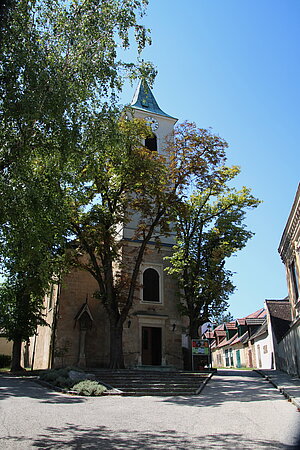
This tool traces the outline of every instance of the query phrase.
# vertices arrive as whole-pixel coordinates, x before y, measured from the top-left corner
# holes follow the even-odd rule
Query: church
[[[94,298],[94,293],[97,289],[97,282],[87,271],[73,269],[63,280],[61,284],[54,286],[45,300],[45,319],[49,326],[39,327],[36,335],[31,339],[29,347],[30,363],[34,369],[65,366],[94,367],[108,367],[110,354],[109,323],[106,311],[99,300]],[[175,237],[171,233],[168,237],[160,236],[161,247],[157,249],[154,242],[149,243],[139,272],[139,283],[136,290],[134,303],[124,324],[123,338],[124,366],[130,368],[156,366],[183,369],[183,344],[186,340],[183,318],[178,313],[179,294],[177,281],[165,272],[167,262],[165,258],[171,255]],[[131,103],[134,117],[145,119],[150,125],[154,135],[145,140],[145,146],[150,150],[163,154],[167,139],[172,133],[177,119],[161,110],[151,90],[145,81],[140,81]],[[122,244],[125,253],[133,255],[138,244],[134,237],[136,221],[134,216],[130,223],[122,228]]]

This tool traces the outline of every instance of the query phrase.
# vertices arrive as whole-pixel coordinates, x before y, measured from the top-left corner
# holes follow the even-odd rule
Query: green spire
[[[145,79],[141,79],[138,85],[132,100],[131,105],[132,107],[140,109],[167,117],[172,117],[161,110],[156,101],[154,96],[151,91]]]

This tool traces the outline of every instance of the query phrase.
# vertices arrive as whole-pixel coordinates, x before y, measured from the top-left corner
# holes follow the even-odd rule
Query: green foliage
[[[252,233],[246,229],[244,222],[246,211],[256,207],[260,202],[250,194],[250,190],[244,187],[239,191],[229,185],[230,181],[240,172],[238,168],[221,166],[202,181],[198,188],[187,201],[183,201],[178,205],[177,242],[173,256],[169,258],[170,266],[167,271],[178,279],[182,292],[180,307],[181,313],[190,319],[190,333],[192,337],[197,337],[197,329],[201,324],[222,313],[228,306],[228,299],[234,288],[231,279],[231,272],[226,269],[225,264],[226,258],[230,257],[245,246]]]
[[[103,394],[107,389],[106,387],[102,385],[95,381],[89,380],[85,380],[80,382],[73,386],[72,391],[74,391],[81,395],[90,396],[99,396]]]
[[[45,372],[40,375],[40,378],[45,381],[52,382],[53,382],[59,378],[68,378],[69,368],[62,368],[60,369],[52,369]]]
[[[89,133],[98,133],[100,146],[109,132],[106,126],[106,118],[114,113],[117,97],[126,76],[135,77],[139,72],[152,79],[156,72],[150,63],[126,63],[120,58],[118,48],[127,49],[132,43],[136,43],[138,54],[149,41],[148,31],[139,22],[147,5],[147,0],[72,0],[38,1],[20,0],[6,4],[4,21],[0,24],[6,31],[1,35],[0,50],[0,242],[1,265],[8,279],[1,289],[0,308],[4,315],[0,320],[12,339],[25,340],[42,322],[42,299],[54,274],[58,277],[67,266],[62,254],[66,242],[70,237],[70,222],[73,217],[74,204],[79,202],[82,207],[88,202],[83,197],[89,193],[87,189],[72,190],[80,177],[81,186],[89,179],[82,174],[87,165],[82,163],[92,150],[88,140]],[[132,30],[135,37],[131,40]],[[112,105],[109,109],[106,102]]]
[[[102,395],[103,392],[107,390],[105,387],[96,381],[90,380],[85,380],[78,382],[75,381],[70,378],[69,375],[70,370],[74,370],[77,372],[82,372],[84,377],[84,372],[77,368],[73,368],[67,367],[68,368],[56,369],[52,369],[45,372],[40,375],[40,379],[47,382],[64,389],[70,389],[75,392],[81,395],[92,396],[97,396]]]
[[[39,295],[39,285],[36,289],[36,279],[31,279],[28,274],[19,274],[16,276],[11,277],[4,283],[0,287],[0,327],[4,329],[6,335],[9,340],[17,340],[15,339],[27,340],[35,333],[37,324],[45,325],[45,324],[42,314],[41,316],[42,306],[42,299]]]
[[[211,322],[216,325],[220,325],[221,324],[230,322],[234,320],[234,318],[230,312],[225,312],[224,310],[219,312],[219,311],[214,310],[211,315],[210,318]]]

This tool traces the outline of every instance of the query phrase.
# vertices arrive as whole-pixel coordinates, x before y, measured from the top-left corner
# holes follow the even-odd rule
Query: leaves
[[[127,48],[136,41],[139,53],[149,41],[148,32],[139,22],[147,4],[147,0],[73,0],[37,1],[21,0],[8,5],[6,27],[0,45],[1,58],[0,71],[0,243],[1,266],[8,277],[1,294],[1,304],[6,307],[31,311],[33,315],[16,315],[17,321],[11,321],[10,336],[15,332],[21,340],[28,337],[28,329],[32,331],[41,318],[41,301],[54,274],[58,275],[68,268],[63,253],[67,241],[75,237],[70,235],[82,220],[90,229],[99,222],[105,226],[124,215],[117,200],[117,193],[126,195],[122,185],[123,174],[112,169],[119,166],[118,153],[109,152],[106,137],[112,146],[114,138],[114,118],[120,114],[116,106],[118,93],[126,76],[135,72],[141,64],[123,62],[118,54],[119,47]],[[111,198],[109,211],[105,209],[108,203],[103,196],[98,206],[94,204],[101,192]],[[122,169],[139,174],[137,168],[128,158],[128,165]],[[121,138],[130,142],[130,129]],[[153,66],[144,64],[150,75]],[[23,323],[17,325],[19,319],[24,322],[24,335],[18,331],[23,330]],[[131,40],[132,30],[136,37]],[[97,139],[97,148],[93,145]],[[115,146],[121,148],[118,141]]]
[[[232,273],[225,268],[225,260],[243,248],[251,237],[252,233],[246,229],[244,222],[246,211],[257,207],[260,202],[250,194],[250,190],[244,187],[239,192],[228,183],[239,173],[239,168],[222,166],[216,168],[206,177],[199,190],[200,184],[196,182],[197,189],[187,201],[183,201],[178,205],[177,238],[177,243],[172,257],[168,258],[171,264],[167,271],[177,278],[182,289],[181,310],[182,314],[188,316],[190,321],[190,333],[192,337],[197,336],[197,330],[200,325],[222,311],[227,309],[229,295],[235,290],[231,280]]]

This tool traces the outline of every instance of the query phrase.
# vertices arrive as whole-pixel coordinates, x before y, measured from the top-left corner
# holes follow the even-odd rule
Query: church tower
[[[179,369],[183,368],[182,345],[182,320],[178,311],[178,286],[176,280],[166,273],[165,269],[168,264],[166,257],[171,256],[175,238],[172,233],[168,236],[160,236],[160,245],[158,249],[154,238],[147,245],[140,268],[133,303],[123,327],[123,348],[125,367],[131,368],[144,366],[148,369],[152,366],[170,367]],[[38,336],[33,338],[31,348],[34,352],[34,368],[47,368],[54,355],[54,366],[81,365],[85,367],[108,367],[110,358],[110,323],[103,305],[93,294],[100,288],[88,270],[75,269],[66,275],[62,283],[52,296],[45,300],[46,320],[52,327],[39,327]],[[172,135],[174,126],[177,120],[160,109],[146,81],[140,81],[131,104],[134,117],[145,119],[149,122],[154,134],[145,141],[145,145],[150,150],[161,154],[165,151],[167,138]],[[125,286],[127,272],[135,263],[140,244],[134,233],[139,220],[138,214],[133,214],[132,220],[125,227],[122,223],[119,230],[120,248],[120,261],[114,267],[116,277],[123,273]],[[158,228],[156,236],[160,235]]]
[[[123,337],[125,366],[170,366],[182,368],[182,360],[181,335],[182,331],[181,320],[177,310],[178,298],[178,287],[176,281],[169,275],[164,270],[168,263],[165,258],[171,255],[175,237],[171,234],[167,236],[159,236],[160,248],[156,247],[154,240],[148,244],[141,267],[139,285],[136,291],[135,301],[131,311],[127,328],[125,325]],[[167,144],[167,139],[172,135],[177,119],[165,113],[159,106],[146,81],[142,80],[138,83],[131,105],[134,117],[145,119],[150,125],[154,135],[145,140],[145,146],[151,151],[156,151],[160,154],[163,154]],[[134,215],[131,221],[123,230],[123,239],[125,252],[134,260],[135,254],[135,248],[138,244],[133,237],[138,221],[138,216]]]
[[[152,151],[158,151],[158,153],[163,153],[166,140],[166,138],[172,134],[174,126],[177,121],[177,119],[167,114],[161,110],[156,101],[153,94],[145,80],[141,80],[138,85],[131,104],[135,117],[141,118],[145,120],[149,123],[154,134],[153,138],[146,139],[145,145]]]
[[[153,136],[146,138],[144,144],[151,151],[156,151],[160,154],[164,154],[167,143],[167,139],[172,135],[177,119],[167,114],[161,110],[148,84],[145,80],[140,80],[137,87],[130,105],[132,109],[134,117],[146,120],[149,124],[153,132]],[[132,239],[133,234],[136,229],[138,221],[138,215],[132,217],[131,222],[124,227],[123,232],[123,239],[128,240]],[[169,236],[159,236],[162,243],[174,244],[174,238],[172,234]]]

